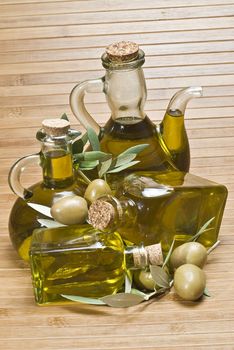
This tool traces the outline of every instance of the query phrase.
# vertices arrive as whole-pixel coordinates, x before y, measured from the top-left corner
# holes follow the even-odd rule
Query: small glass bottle
[[[85,185],[82,180],[74,176],[73,169],[71,146],[74,133],[71,129],[68,121],[61,119],[47,119],[42,122],[42,128],[37,134],[37,138],[41,143],[41,150],[39,153],[24,157],[18,160],[12,167],[9,174],[9,184],[13,192],[19,197],[14,204],[9,217],[9,232],[12,243],[19,254],[24,260],[28,260],[28,252],[31,240],[31,235],[34,229],[41,226],[38,220],[48,218],[35,210],[27,204],[34,203],[51,207],[55,201],[65,196],[72,195],[82,195],[85,189]],[[28,190],[21,185],[21,172],[31,164],[40,164],[42,169],[43,180],[31,186]]]
[[[48,229],[38,229],[33,232],[32,241],[30,252],[30,259],[33,283],[36,302],[40,305],[55,303],[63,303],[69,301],[61,295],[74,295],[86,297],[97,298],[118,292],[123,286],[127,269],[135,268],[144,268],[150,265],[162,265],[163,259],[160,243],[149,247],[137,246],[125,247],[119,234],[115,232],[107,234],[94,229],[89,225],[74,225],[64,227]]]
[[[213,218],[208,230],[203,233],[198,239],[204,246],[209,247],[213,245],[217,240],[227,196],[227,190],[225,186],[217,184],[211,181],[191,174],[176,171],[167,173],[151,172],[137,172],[127,176],[122,182],[116,192],[115,197],[109,195],[101,197],[90,206],[89,211],[89,223],[100,230],[107,231],[115,230],[117,228],[123,239],[134,244],[138,244],[141,242],[146,245],[155,244],[161,242],[163,251],[168,252],[174,238],[177,245],[185,242],[198,232],[201,227],[208,221]]]

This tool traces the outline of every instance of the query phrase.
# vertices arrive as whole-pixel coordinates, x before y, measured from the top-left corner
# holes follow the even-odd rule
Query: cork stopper
[[[88,218],[89,223],[95,228],[101,230],[102,230],[106,229],[109,225],[109,224],[113,222],[115,217],[115,210],[112,204],[109,203],[103,200],[96,200],[96,201],[92,203],[89,209]]]
[[[138,55],[139,47],[136,43],[128,41],[122,41],[120,42],[114,43],[110,45],[106,48],[106,53],[109,59],[112,61],[121,63],[122,62],[128,62],[134,60]]]
[[[42,121],[42,126],[46,134],[56,137],[65,135],[67,134],[70,127],[70,125],[69,121],[62,119],[46,119]]]
[[[150,265],[162,265],[163,263],[163,256],[161,247],[161,243],[157,243],[159,244],[156,244],[144,247],[139,247],[135,249],[134,248],[133,254],[134,266],[138,268],[144,268]]]

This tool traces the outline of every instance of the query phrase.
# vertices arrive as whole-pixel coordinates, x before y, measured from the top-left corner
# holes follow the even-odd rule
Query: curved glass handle
[[[86,129],[90,126],[96,133],[98,135],[100,131],[100,127],[98,124],[89,113],[86,108],[84,103],[84,99],[85,93],[99,92],[103,92],[104,91],[104,87],[105,77],[97,79],[89,80],[87,80],[82,82],[76,85],[71,92],[70,97],[70,106],[74,115]]]
[[[32,196],[32,192],[27,189],[24,188],[21,184],[21,176],[22,172],[26,169],[29,164],[35,164],[39,165],[40,163],[40,155],[38,154],[34,154],[27,156],[23,157],[16,161],[12,167],[11,167],[8,178],[9,185],[12,191],[17,195],[23,199],[27,199],[31,197]]]

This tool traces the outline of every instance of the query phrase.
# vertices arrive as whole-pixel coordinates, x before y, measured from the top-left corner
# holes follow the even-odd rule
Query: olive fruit
[[[197,266],[192,264],[185,264],[181,266],[175,271],[174,278],[174,288],[177,294],[183,299],[189,301],[194,301],[200,298],[203,294],[206,284],[206,277],[204,271]]]
[[[197,242],[187,242],[177,247],[172,253],[170,258],[170,262],[171,266],[174,270],[180,266],[184,264],[193,264],[201,268],[204,266],[207,260],[207,251],[205,247],[201,244]]]
[[[93,202],[100,197],[107,194],[111,194],[112,193],[110,188],[106,181],[105,181],[102,179],[95,179],[88,185],[84,194],[84,198],[89,202],[91,203]]]
[[[84,223],[87,217],[88,213],[88,208],[86,200],[79,196],[74,195],[70,196],[67,196],[60,199],[53,204],[51,208],[51,214],[54,219],[60,223],[67,225],[80,224]]]
[[[151,272],[146,270],[138,270],[134,272],[134,281],[139,288],[141,289],[145,289],[153,291],[154,289],[156,284],[153,278],[152,277]]]

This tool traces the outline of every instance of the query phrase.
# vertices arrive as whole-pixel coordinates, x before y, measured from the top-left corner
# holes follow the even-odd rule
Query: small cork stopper
[[[92,203],[89,209],[88,218],[90,224],[95,228],[101,230],[103,230],[108,227],[108,226],[114,219],[115,215],[115,211],[113,206],[109,203],[103,200],[96,200],[96,201]]]
[[[149,263],[151,265],[162,265],[163,263],[163,256],[162,252],[161,243],[157,243],[159,244],[156,244],[148,246],[145,247],[146,250],[148,255]]]
[[[131,61],[137,57],[139,48],[138,44],[128,41],[123,41],[115,43],[114,43],[110,45],[106,48],[106,52],[108,57],[111,61],[118,62],[126,62]]]
[[[70,125],[69,121],[62,119],[46,119],[42,121],[42,126],[46,134],[50,135],[51,136],[61,136],[66,135],[70,127]]]
[[[162,265],[163,263],[163,256],[160,242],[159,244],[156,244],[144,247],[139,247],[134,250],[133,255],[134,262],[134,266],[140,268],[144,268],[150,265]]]

